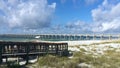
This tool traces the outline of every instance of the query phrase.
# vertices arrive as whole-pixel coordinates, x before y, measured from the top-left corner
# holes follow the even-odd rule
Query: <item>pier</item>
[[[2,59],[5,58],[7,63],[8,60],[6,60],[10,57],[14,57],[23,58],[25,60],[26,60],[27,63],[25,64],[27,64],[29,60],[29,56],[40,56],[48,54],[57,55],[63,56],[67,56],[68,54],[68,44],[66,43],[52,43],[48,42],[50,43],[46,42],[14,42],[0,41],[0,63],[4,62],[3,61]]]
[[[34,39],[45,41],[65,41],[80,40],[109,40],[120,39],[120,35],[118,33],[117,35],[111,34],[2,34],[4,35],[0,35],[0,37],[3,37],[1,38],[5,37],[4,38],[3,41],[5,39],[6,41],[6,38],[10,38],[14,40],[15,39],[20,39],[25,41],[26,40],[33,40],[31,39],[35,40]]]

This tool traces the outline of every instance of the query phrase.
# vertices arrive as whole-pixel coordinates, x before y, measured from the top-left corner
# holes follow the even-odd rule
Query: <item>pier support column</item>
[[[86,35],[86,40],[89,40],[89,35]]]
[[[101,37],[100,40],[103,40],[103,35],[99,36]]]
[[[2,62],[2,45],[0,45],[0,65]]]
[[[120,34],[119,37],[118,39],[120,39]]]
[[[111,40],[111,35],[109,35],[109,40]]]
[[[7,64],[8,62],[8,57],[5,57],[6,61]]]
[[[29,45],[31,44],[27,44],[26,47],[26,64],[28,64],[29,58]]]
[[[93,40],[96,40],[96,35],[93,35]]]
[[[58,44],[54,46],[56,46],[56,55],[58,55]]]

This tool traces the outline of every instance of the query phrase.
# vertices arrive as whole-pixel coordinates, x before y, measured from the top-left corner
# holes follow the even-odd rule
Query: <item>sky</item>
[[[120,34],[120,0],[0,0],[0,34]]]

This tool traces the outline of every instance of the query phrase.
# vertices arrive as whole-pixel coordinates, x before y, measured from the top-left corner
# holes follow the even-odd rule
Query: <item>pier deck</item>
[[[67,55],[63,53],[68,52],[68,44],[66,43],[55,43],[41,42],[12,42],[0,41],[0,63],[2,63],[2,59],[4,58],[15,57],[19,57],[24,58],[28,63],[29,57],[30,56],[34,55],[32,56],[36,55],[37,56],[48,54],[61,55],[61,56],[64,55]]]

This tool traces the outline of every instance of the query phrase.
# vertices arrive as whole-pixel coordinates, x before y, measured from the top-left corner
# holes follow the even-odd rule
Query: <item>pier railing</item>
[[[68,44],[66,43],[55,43],[41,42],[9,42],[1,41],[0,44],[0,63],[2,63],[2,59],[4,58],[13,57],[20,57],[26,59],[27,63],[29,59],[29,55],[30,56],[34,55],[39,56],[37,55],[41,56],[39,55],[51,54],[64,56],[68,54],[66,53],[67,54],[62,54],[66,52],[64,51],[68,52]]]
[[[35,35],[25,34],[27,35],[23,34],[24,35],[20,34],[2,34],[4,35],[0,35],[1,39],[2,40],[7,41],[5,40],[12,41],[12,39],[13,41],[20,40],[18,41],[22,40],[26,41],[27,40],[34,40],[38,39],[36,40],[50,41],[65,41],[80,40],[111,40],[112,38],[112,40],[116,39],[120,39],[120,34],[115,35],[113,34],[41,34]],[[17,40],[15,40],[13,39],[15,39]]]

